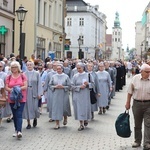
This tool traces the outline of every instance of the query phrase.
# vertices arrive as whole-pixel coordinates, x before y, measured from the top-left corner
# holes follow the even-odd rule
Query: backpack
[[[115,127],[117,135],[124,138],[127,138],[131,136],[130,123],[130,118],[129,111],[125,111],[125,112],[120,114],[117,118],[115,123]]]

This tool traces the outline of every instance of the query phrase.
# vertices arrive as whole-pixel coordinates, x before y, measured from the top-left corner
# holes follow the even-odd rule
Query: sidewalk
[[[53,129],[55,123],[49,123],[48,120],[49,120],[48,115],[46,112],[46,108],[44,108],[43,113],[38,121],[38,126],[29,130],[26,129],[26,122],[24,119],[23,130],[23,137],[20,141],[12,137],[13,131],[14,133],[13,123],[8,123],[4,120],[1,128],[0,129],[0,150],[132,150],[131,144],[134,140],[133,135],[134,137],[133,130],[134,128],[132,115],[132,111],[130,109],[131,119],[130,117],[131,124],[132,136],[129,138],[122,138],[116,135],[115,126],[115,120],[119,114],[124,112],[125,110],[126,93],[128,85],[132,78],[128,78],[127,81],[127,86],[124,87],[122,91],[116,93],[115,97],[112,101],[110,108],[104,115],[99,115],[96,111],[94,121],[91,121],[86,129],[80,132],[77,130],[79,126],[79,122],[74,120],[73,111],[72,112],[72,117],[69,118],[67,126],[60,125],[62,127],[58,130]],[[142,146],[141,148],[133,149],[136,150],[142,150]]]

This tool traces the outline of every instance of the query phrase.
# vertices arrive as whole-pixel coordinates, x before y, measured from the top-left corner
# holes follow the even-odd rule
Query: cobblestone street
[[[16,149],[23,150],[130,150],[132,149],[131,145],[133,141],[133,135],[129,138],[121,138],[116,135],[115,126],[115,120],[119,114],[125,111],[125,107],[124,107],[126,99],[126,95],[127,87],[131,79],[127,79],[127,84],[122,91],[116,93],[115,97],[112,101],[109,110],[105,113],[107,114],[99,115],[96,111],[95,115],[95,119],[92,121],[90,121],[88,126],[85,130],[81,131],[81,132],[77,130],[79,126],[79,122],[74,120],[73,111],[72,112],[72,117],[69,118],[67,126],[60,125],[62,127],[58,130],[53,129],[55,123],[49,123],[48,120],[49,120],[48,115],[46,112],[46,108],[43,109],[43,113],[38,121],[38,126],[29,130],[26,129],[26,122],[24,119],[23,128],[23,138],[20,140],[18,140],[12,136],[14,130],[13,123],[7,123],[4,118],[2,126],[0,129],[0,150],[18,150]],[[133,122],[132,113],[130,109],[131,119],[130,118],[131,123],[131,130],[133,131],[134,125],[133,127]],[[142,147],[135,149],[136,150],[142,150]]]

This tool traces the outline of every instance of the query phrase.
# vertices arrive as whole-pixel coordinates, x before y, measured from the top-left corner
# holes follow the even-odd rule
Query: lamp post
[[[82,59],[83,55],[82,57],[82,49],[79,47],[82,45],[83,41],[80,36],[77,40],[78,40],[79,49],[78,56],[79,59]]]
[[[142,60],[142,53],[143,43],[141,43],[140,47],[141,45],[141,62]]]
[[[25,19],[25,18],[27,11],[22,5],[17,9],[19,10],[16,10],[17,17],[19,22],[20,22],[20,38],[19,51],[20,60],[20,64],[22,64],[22,60],[24,56],[24,51],[22,43],[22,23]]]

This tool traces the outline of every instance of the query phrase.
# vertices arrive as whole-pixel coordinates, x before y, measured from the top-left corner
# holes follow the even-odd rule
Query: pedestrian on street
[[[94,85],[94,89],[93,89],[97,96],[99,97],[100,95],[99,90],[100,92],[99,88],[101,87],[99,87],[97,74],[93,71],[93,67],[94,67],[93,63],[88,63],[87,66],[88,73],[93,77],[95,87]],[[95,104],[91,104],[91,114],[92,118],[90,119],[94,119],[94,112],[97,111],[98,111],[97,101]]]
[[[57,129],[56,130],[60,128],[60,121],[63,120],[63,125],[67,125],[67,117],[70,116],[71,116],[71,111],[69,97],[69,91],[71,83],[69,77],[69,76],[64,73],[63,72],[63,65],[59,64],[57,66],[57,74],[53,75],[50,82],[50,87],[52,91],[52,120],[54,120],[56,121],[56,125],[55,125],[54,129]],[[64,116],[64,121],[63,119]]]
[[[99,93],[101,93],[101,95],[102,96],[98,97],[97,105],[98,103],[99,111],[98,113],[99,115],[102,114],[106,112],[106,107],[108,106],[109,98],[110,95],[112,90],[112,83],[111,78],[108,72],[106,70],[105,72],[105,67],[103,62],[100,62],[98,66],[99,71],[97,72],[96,73],[98,77],[98,82],[100,89]]]
[[[7,92],[8,90],[8,101],[10,105],[12,111],[14,124],[15,129],[15,133],[13,134],[14,138],[16,136],[19,138],[23,137],[22,136],[22,126],[23,120],[22,115],[24,108],[24,106],[26,102],[26,95],[27,83],[27,79],[25,75],[21,73],[21,67],[19,63],[20,62],[14,61],[13,61],[10,66],[11,70],[11,72],[12,74],[7,76],[6,79],[5,83],[6,89]],[[23,98],[19,100],[19,101],[20,106],[19,104],[16,108],[15,106],[16,102],[14,100],[10,100],[10,95],[12,95],[12,90],[17,86],[19,86],[22,94],[23,96]]]
[[[126,104],[125,106],[127,110],[130,109],[131,98],[133,98],[133,104],[132,108],[134,119],[134,125],[135,123],[134,132],[134,136],[135,140],[132,146],[133,148],[140,147],[142,139],[142,124],[144,119],[144,134],[143,143],[144,149],[142,150],[150,150],[150,66],[147,64],[143,64],[141,67],[141,73],[134,76],[129,86],[128,91]]]
[[[92,119],[91,118],[91,110],[90,93],[90,89],[93,88],[94,88],[94,81],[91,75],[91,83],[87,82],[89,81],[88,72],[87,74],[84,70],[84,64],[80,62],[81,63],[78,63],[76,67],[78,72],[73,76],[72,83],[72,94],[73,106],[74,110],[75,120],[79,120],[80,121],[80,125],[78,129],[78,131],[80,131],[84,130],[84,127],[88,125],[88,120]]]
[[[57,62],[53,62],[52,65],[52,69],[47,75],[45,82],[44,89],[44,93],[46,93],[45,96],[46,94],[47,102],[47,112],[49,112],[49,119],[50,117],[49,122],[53,122],[55,120],[50,119],[52,118],[52,91],[50,87],[50,82],[53,75],[57,73],[57,65],[58,63]]]
[[[27,119],[27,125],[26,129],[30,129],[31,127],[30,119],[34,119],[33,122],[33,127],[36,127],[37,125],[37,118],[41,117],[40,116],[40,112],[38,106],[39,99],[41,99],[41,95],[43,95],[42,83],[40,78],[40,74],[36,71],[34,69],[34,63],[32,61],[28,61],[27,64],[27,72],[26,70],[25,74],[27,77],[28,82],[27,93],[27,102],[26,102],[23,114],[23,118],[26,119]]]

